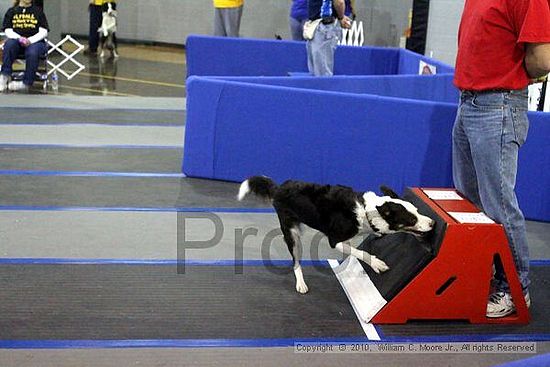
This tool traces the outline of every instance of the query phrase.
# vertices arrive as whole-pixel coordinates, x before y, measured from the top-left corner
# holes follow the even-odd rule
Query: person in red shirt
[[[458,35],[458,49],[454,82],[461,91],[460,102],[453,130],[453,177],[456,188],[493,219],[502,224],[505,228],[527,304],[531,303],[529,293],[529,256],[524,217],[519,207],[515,192],[518,152],[527,137],[528,125],[527,113],[528,99],[527,87],[531,79],[543,76],[550,72],[550,9],[549,0],[466,0]],[[495,261],[494,292],[490,295],[487,307],[487,317],[503,317],[516,311],[500,261]]]

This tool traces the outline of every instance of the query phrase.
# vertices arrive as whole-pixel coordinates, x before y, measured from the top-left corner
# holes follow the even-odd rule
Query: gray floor
[[[4,146],[0,146],[0,155],[2,159],[0,163],[0,171],[12,171],[16,172],[25,171],[74,172],[94,172],[159,173],[175,174],[181,170],[181,164],[183,149],[178,147],[158,149],[152,148],[148,149],[141,147],[137,149],[91,147],[87,148],[79,147],[51,147],[45,150],[43,146]]]
[[[106,108],[99,110],[94,110],[91,120],[94,124],[117,125],[148,125],[183,126],[185,121],[185,110],[157,110],[153,113],[146,109],[127,109]],[[46,125],[67,124],[86,124],[86,118],[83,122],[83,109],[73,108],[55,109],[55,114],[51,114],[53,107],[41,108],[39,107],[22,109],[17,107],[2,107],[3,114],[0,117],[0,123],[5,125],[22,124]]]
[[[0,236],[0,258],[142,259],[173,259],[178,256],[178,240],[200,241],[210,238],[216,230],[213,220],[196,215],[176,213],[171,209],[183,206],[240,208],[244,210],[266,209],[266,205],[255,201],[240,203],[235,202],[236,184],[177,178],[114,178],[18,175],[12,172],[0,175]],[[3,113],[0,123],[0,146],[13,150],[0,150],[0,170],[18,170],[122,172],[126,162],[132,162],[128,171],[138,173],[179,173],[183,126],[174,125],[174,115],[165,111],[184,112],[185,100],[181,98],[80,97],[74,96],[22,96],[11,95],[0,98],[0,106],[11,108],[32,105],[45,114],[39,121],[13,125]],[[0,350],[0,366],[171,366],[194,365],[200,366],[231,365],[238,366],[323,365],[346,366],[354,365],[429,366],[489,366],[531,356],[516,354],[352,354],[301,354],[290,348],[264,348],[132,349]],[[277,228],[276,217],[270,212],[235,213],[223,212],[213,214],[222,222],[223,233],[219,242],[205,249],[191,250],[186,254],[188,259],[231,259],[235,253],[235,232],[254,227],[259,232],[243,242],[243,259],[259,259],[265,256],[259,243]],[[528,222],[528,232],[533,259],[550,259],[550,223]],[[136,126],[105,124],[107,118],[103,113],[95,124],[94,109],[150,110],[150,114]],[[335,257],[324,240],[318,245],[315,231],[306,230],[304,237],[304,258],[322,259]],[[289,259],[286,249],[279,236],[269,243],[267,249],[272,259]],[[116,154],[117,150],[103,151],[104,146],[146,146],[137,157],[134,153]],[[537,353],[550,353],[550,342],[538,342]],[[56,116],[55,108],[72,110],[65,118]],[[52,154],[51,144],[57,146],[60,159]],[[167,147],[161,154],[153,147]],[[35,210],[37,206],[48,206],[47,210]],[[172,122],[163,126],[165,117]],[[110,162],[101,162],[101,155]]]
[[[207,248],[191,250],[189,258],[195,259],[220,260],[231,259],[235,252],[235,231],[244,231],[250,228],[257,230],[256,234],[247,237],[243,243],[244,259],[262,259],[262,243],[269,233],[278,233],[278,222],[274,213],[210,213],[214,218],[195,217],[193,213],[181,214],[170,212],[94,211],[15,211],[5,210],[0,212],[0,256],[10,258],[40,257],[100,259],[174,259],[177,255],[177,239],[185,237],[189,241],[205,241],[214,237],[217,232],[222,232],[220,241]],[[304,259],[315,259],[338,258],[338,253],[330,249],[327,240],[315,231],[305,228],[302,237]],[[537,222],[528,222],[531,255],[533,259],[548,259],[548,244],[541,237],[550,225]],[[270,253],[273,259],[290,259],[282,238],[278,236],[268,243]],[[223,225],[218,228],[214,225],[217,217]],[[182,229],[184,220],[189,223]]]
[[[272,260],[291,259],[278,230],[277,220],[275,214],[239,213],[210,213],[213,217],[199,217],[192,213],[153,212],[41,211],[0,211],[0,256],[7,258],[27,258],[120,259],[175,259],[178,254],[178,238],[189,242],[204,241],[214,238],[216,233],[221,233],[221,239],[205,248],[187,250],[187,258],[198,260],[226,260],[234,258],[236,248],[235,231],[257,230],[256,234],[248,236],[242,243],[243,259],[247,260],[262,259],[262,251],[268,250]],[[302,240],[304,246],[303,259],[314,259],[339,258],[338,253],[330,249],[326,238],[320,236],[313,230],[305,229]],[[271,238],[268,233],[273,233],[273,240],[261,245],[264,240]],[[222,224],[221,228],[215,226],[216,217]]]
[[[186,98],[168,97],[163,98],[148,96],[147,97],[93,96],[55,95],[32,95],[10,94],[3,94],[0,100],[0,107],[17,108],[72,109],[84,110],[81,119],[87,120],[89,116],[93,117],[96,110],[115,109],[147,110],[152,113],[158,110],[162,110],[181,111],[185,110],[186,102]]]

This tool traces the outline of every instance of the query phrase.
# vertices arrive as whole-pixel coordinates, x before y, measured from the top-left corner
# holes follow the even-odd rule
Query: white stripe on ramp
[[[347,296],[355,312],[366,335],[369,340],[381,340],[373,324],[368,323],[387,303],[370,279],[357,259],[352,256],[348,256],[346,260],[339,264],[337,260],[329,259],[328,261]]]

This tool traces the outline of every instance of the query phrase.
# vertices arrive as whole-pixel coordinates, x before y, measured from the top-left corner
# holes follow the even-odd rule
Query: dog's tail
[[[244,181],[241,185],[239,191],[237,198],[239,201],[243,200],[246,195],[251,192],[257,196],[264,199],[268,200],[272,199],[277,188],[276,182],[265,176],[253,176]]]

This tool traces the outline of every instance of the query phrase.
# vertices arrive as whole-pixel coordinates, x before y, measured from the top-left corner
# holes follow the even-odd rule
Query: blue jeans
[[[4,45],[3,56],[3,62],[1,70],[1,73],[11,77],[13,64],[20,54],[24,49],[26,63],[25,74],[24,73],[23,83],[28,86],[32,86],[33,85],[41,57],[45,56],[47,52],[47,44],[43,41],[37,42],[26,47],[21,46],[17,39],[8,39]]]
[[[315,31],[313,39],[307,41],[308,69],[310,73],[316,76],[333,76],[334,60],[334,55],[338,42],[340,39],[342,34],[342,30],[337,20],[333,23],[327,25],[320,23]]]
[[[297,41],[304,41],[303,34],[303,26],[306,20],[307,19],[301,20],[299,20],[292,17],[289,17],[289,22],[290,32],[292,40]]]
[[[529,285],[529,256],[524,217],[519,207],[514,189],[516,181],[518,154],[519,149],[526,140],[529,124],[527,117],[527,89],[514,91],[462,92],[458,111],[453,131],[453,174],[455,187],[494,220],[504,226],[521,283],[525,293]],[[510,291],[501,264],[498,260],[495,264],[495,286],[497,291]]]

